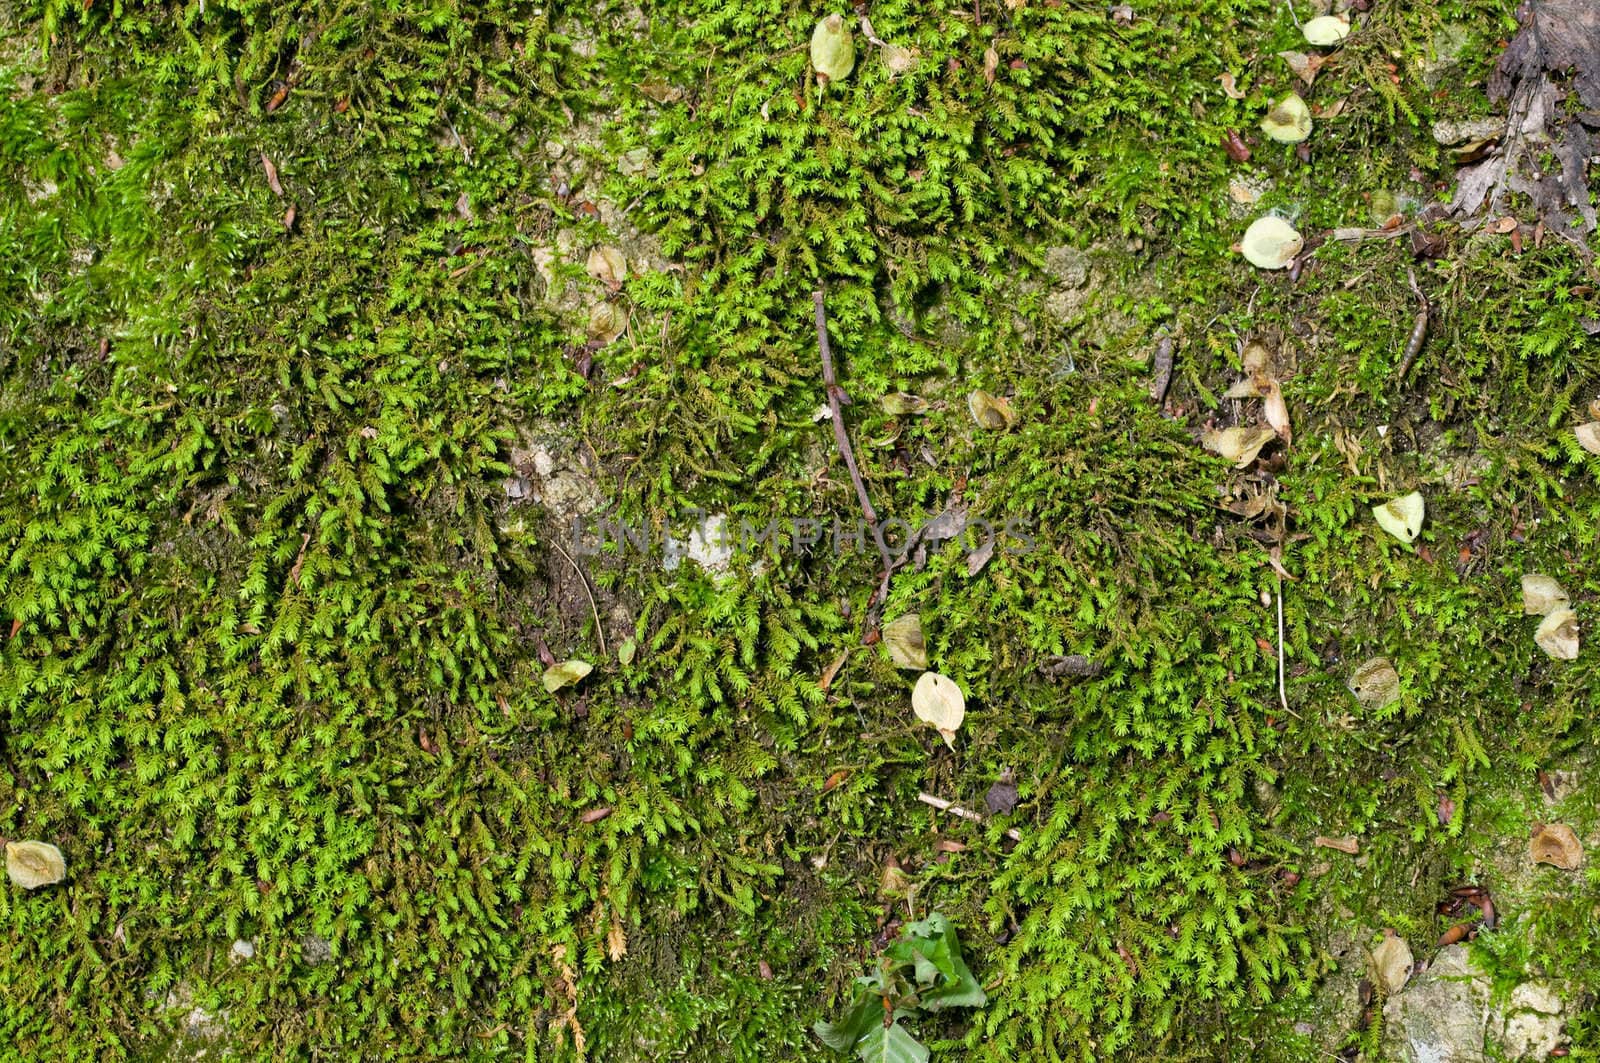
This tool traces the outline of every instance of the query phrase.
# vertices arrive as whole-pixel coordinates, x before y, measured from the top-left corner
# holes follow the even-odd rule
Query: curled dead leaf
[[[1216,431],[1207,430],[1202,432],[1200,441],[1207,450],[1235,463],[1236,468],[1245,469],[1254,461],[1263,447],[1277,437],[1271,428],[1259,427],[1237,427]]]
[[[1564,870],[1576,870],[1583,862],[1583,849],[1573,829],[1566,824],[1543,824],[1536,829],[1530,839],[1529,848],[1530,859],[1535,863],[1549,864]]]
[[[1567,608],[1569,604],[1569,597],[1559,583],[1551,577],[1542,574],[1528,573],[1521,576],[1521,585],[1525,615],[1547,616],[1557,608]]]
[[[1398,674],[1392,663],[1387,657],[1372,657],[1357,667],[1347,682],[1347,686],[1364,709],[1373,710],[1382,708],[1396,701],[1400,695],[1400,682]]]
[[[1536,644],[1549,656],[1558,660],[1575,660],[1580,650],[1578,618],[1571,608],[1559,607],[1552,610],[1540,624],[1535,634]]]
[[[881,631],[883,644],[893,662],[900,668],[927,670],[928,660],[924,636],[919,614],[902,615],[884,626]]]
[[[969,410],[977,423],[982,427],[988,429],[1007,429],[1015,422],[1016,416],[1007,399],[999,398],[979,388],[970,393],[968,399]]]
[[[1386,934],[1383,940],[1370,954],[1376,982],[1389,994],[1397,993],[1404,987],[1412,972],[1414,961],[1412,951],[1405,939],[1391,932]]]
[[[63,855],[58,847],[49,843],[29,840],[7,843],[6,848],[7,873],[12,882],[24,889],[33,890],[62,881],[66,875],[66,867]]]
[[[953,737],[964,721],[965,706],[963,693],[955,681],[939,673],[930,671],[922,675],[913,689],[912,702],[914,713],[920,719],[934,726],[939,732],[948,746],[953,749]]]
[[[1236,87],[1236,77],[1230,72],[1224,72],[1216,78],[1220,83],[1223,91],[1231,99],[1238,100],[1246,98],[1246,94]]]
[[[1600,420],[1584,424],[1574,427],[1574,434],[1580,446],[1589,453],[1600,455]]]

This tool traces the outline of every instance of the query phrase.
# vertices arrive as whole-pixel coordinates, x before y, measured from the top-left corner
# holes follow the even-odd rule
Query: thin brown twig
[[[596,626],[596,631],[602,656],[608,656],[603,629],[594,596],[590,589],[587,577],[571,556],[562,548],[560,544],[552,539],[551,544],[569,564],[577,575],[588,599]]]
[[[888,582],[893,563],[878,533],[878,519],[857,464],[843,420],[841,398],[843,393],[837,382],[828,335],[824,292],[820,289],[813,292],[817,336],[829,409],[836,443],[852,480],[863,514],[879,550],[884,569],[883,577],[872,603],[877,604],[887,597]]]
[[[918,800],[937,809],[976,823],[983,823],[986,819],[982,814],[957,805],[950,801],[925,792],[919,792]],[[1008,828],[1004,833],[1015,841],[1022,841],[1021,832],[1016,828]]]

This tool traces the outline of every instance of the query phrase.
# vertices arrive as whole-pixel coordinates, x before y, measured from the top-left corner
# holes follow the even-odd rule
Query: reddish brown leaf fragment
[[[263,152],[260,157],[270,190],[278,197],[284,196],[284,191],[279,179],[277,168],[271,159]]]

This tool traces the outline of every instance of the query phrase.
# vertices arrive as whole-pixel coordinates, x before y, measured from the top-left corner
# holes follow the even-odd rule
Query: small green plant
[[[826,1044],[840,1051],[853,1050],[866,1063],[921,1063],[929,1058],[928,1049],[900,1024],[900,1019],[922,1012],[937,1012],[950,1007],[980,1007],[988,1001],[985,993],[965,964],[955,930],[944,916],[935,912],[926,919],[906,925],[898,938],[881,953],[874,971],[855,980],[852,1001],[843,1019],[836,1023],[816,1022],[814,1030]]]

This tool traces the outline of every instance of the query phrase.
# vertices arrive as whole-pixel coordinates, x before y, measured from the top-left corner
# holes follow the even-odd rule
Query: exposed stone
[[[318,967],[331,961],[333,957],[332,945],[325,939],[315,934],[306,934],[301,938],[300,943],[302,958],[310,967]]]
[[[564,532],[570,527],[573,518],[595,512],[602,506],[604,499],[600,489],[580,462],[572,439],[564,435],[560,427],[551,423],[524,428],[507,456],[513,472],[503,483],[506,496],[514,503],[534,502],[543,506]]]
[[[1488,1022],[1489,980],[1471,961],[1466,946],[1456,945],[1442,949],[1425,974],[1417,978],[1409,989],[1390,998],[1384,1008],[1385,1034],[1389,1056],[1404,1063],[1481,1063],[1485,1060],[1484,1043]]]
[[[1055,285],[1073,289],[1083,288],[1088,282],[1090,276],[1091,264],[1088,254],[1078,249],[1066,246],[1056,246],[1048,249],[1045,253],[1046,270]]]
[[[1505,1053],[1511,1059],[1545,1059],[1562,1043],[1564,1030],[1563,1001],[1551,987],[1539,982],[1526,982],[1517,986],[1510,995],[1503,1029],[1502,1042]]]
[[[705,518],[691,530],[687,541],[668,536],[663,549],[663,568],[669,571],[676,570],[685,558],[714,574],[727,574],[734,551],[734,537],[728,527],[727,516],[713,513]]]
[[[1453,945],[1442,950],[1426,972],[1416,978],[1408,989],[1390,998],[1384,1010],[1386,1047],[1391,1057],[1404,1063],[1479,1063],[1488,1059],[1543,1060],[1562,1043],[1563,1034],[1563,1002],[1555,989],[1533,980],[1516,986],[1504,1004],[1492,1002],[1490,978],[1472,962],[1466,945]]]
[[[230,956],[234,962],[240,962],[253,958],[256,950],[252,941],[241,939],[233,941],[230,951]]]

